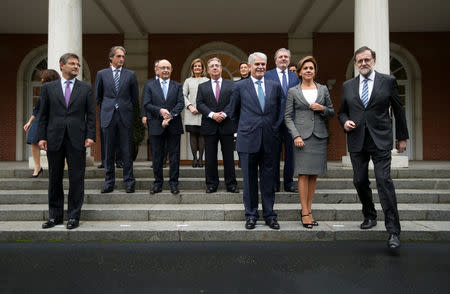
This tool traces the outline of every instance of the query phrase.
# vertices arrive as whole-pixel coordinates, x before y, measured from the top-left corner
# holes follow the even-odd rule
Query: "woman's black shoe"
[[[41,167],[39,171],[35,176],[34,174],[30,177],[35,178],[39,177],[39,175],[43,173],[43,168]]]

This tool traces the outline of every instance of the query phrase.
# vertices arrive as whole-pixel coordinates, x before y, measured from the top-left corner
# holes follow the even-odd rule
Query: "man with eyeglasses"
[[[68,167],[69,187],[67,213],[68,222],[65,228],[70,229],[78,228],[84,196],[84,181],[86,161],[86,149],[94,144],[96,132],[95,104],[91,86],[87,83],[76,79],[80,69],[79,58],[76,54],[67,53],[61,56],[59,62],[62,75],[61,79],[43,84],[41,95],[41,105],[38,132],[40,149],[47,151],[49,170],[49,184],[48,188],[49,210],[49,219],[41,226],[44,230],[63,223],[64,211],[64,192],[63,188],[64,166],[66,160]]]
[[[159,69],[159,78],[148,80],[144,86],[142,102],[146,112],[150,114],[148,120],[148,131],[150,136],[154,177],[154,182],[153,186],[150,190],[150,194],[160,193],[164,182],[163,173],[163,163],[167,148],[169,155],[169,182],[170,190],[173,195],[179,194],[178,181],[179,175],[180,153],[180,144],[181,134],[184,133],[181,118],[181,112],[184,107],[184,98],[181,84],[170,79],[172,71],[172,64],[167,60],[164,59],[159,61],[158,65]]]
[[[139,94],[138,84],[136,76],[134,72],[123,67],[126,53],[125,48],[121,46],[115,46],[110,49],[109,57],[110,63],[110,67],[99,71],[96,78],[95,86],[97,99],[97,103],[100,107],[100,121],[103,134],[105,149],[105,179],[104,188],[100,191],[103,193],[109,193],[114,190],[115,180],[114,155],[118,138],[120,138],[119,143],[121,157],[123,164],[123,179],[126,193],[135,193],[135,179],[133,173],[132,146],[133,120],[133,107],[139,104],[138,98]]]
[[[385,226],[389,234],[387,246],[393,249],[400,247],[400,225],[395,190],[390,174],[391,162],[391,151],[393,147],[392,121],[390,115],[390,108],[392,108],[395,118],[397,148],[399,153],[406,150],[408,131],[404,111],[398,96],[398,86],[395,78],[375,71],[376,57],[375,51],[365,46],[355,51],[354,57],[355,67],[359,72],[358,76],[344,83],[342,90],[342,102],[339,112],[339,120],[347,135],[347,145],[353,167],[354,177],[354,184],[361,202],[364,222],[360,225],[361,229],[370,229],[376,225],[377,214],[373,202],[368,173],[369,159],[373,161],[378,194],[385,217]]]

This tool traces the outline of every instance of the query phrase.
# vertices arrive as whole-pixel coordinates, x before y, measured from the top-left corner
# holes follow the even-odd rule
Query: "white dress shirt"
[[[376,71],[372,70],[372,73],[369,75],[367,83],[368,85],[368,97],[370,101],[371,94],[373,89],[374,80],[375,76],[375,72]],[[360,74],[359,77],[360,77],[359,88],[359,93],[360,97],[362,97],[362,93],[365,77]]]
[[[258,97],[258,84],[255,83],[260,80],[255,79],[252,75],[251,77],[252,81],[257,95]],[[263,82],[261,84],[262,90],[263,88],[264,96],[265,94],[265,90],[264,77],[259,81]]]
[[[65,78],[61,77],[61,83],[63,96],[64,96],[66,87],[66,84],[65,84],[67,80]],[[70,86],[71,94],[74,86],[75,80],[75,78],[72,79],[68,81],[71,81]]]
[[[277,69],[276,67],[277,72],[280,82],[281,86],[282,84],[282,76],[283,78],[282,70],[277,67]],[[289,82],[288,69],[287,69],[285,70],[284,70],[286,77],[287,85],[289,88]]]

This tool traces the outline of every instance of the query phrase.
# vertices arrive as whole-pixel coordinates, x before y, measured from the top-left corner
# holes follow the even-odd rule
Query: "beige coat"
[[[209,79],[205,77],[197,78],[191,77],[186,79],[183,85],[183,92],[185,104],[184,125],[188,125],[201,126],[201,119],[202,115],[200,113],[196,114],[192,114],[188,107],[190,105],[196,107],[196,99],[197,95],[198,85],[209,80]]]

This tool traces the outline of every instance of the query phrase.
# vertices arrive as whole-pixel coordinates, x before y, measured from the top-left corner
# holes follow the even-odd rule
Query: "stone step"
[[[438,179],[416,178],[414,179],[393,179],[396,189],[407,189],[450,190],[450,179]],[[0,178],[0,190],[21,190],[28,189],[37,190],[48,189],[48,179],[42,178],[33,179],[27,178],[13,178],[9,179],[5,178]],[[324,178],[317,179],[317,189],[350,189],[354,188],[352,179],[342,178],[344,179]],[[181,191],[206,189],[206,185],[204,181],[196,178],[179,178],[179,188]],[[104,179],[85,179],[85,189],[96,189],[100,190],[104,185]],[[153,183],[153,178],[136,178],[136,189],[141,190],[149,189]],[[116,182],[116,189],[124,189],[123,180],[119,179]],[[239,177],[237,180],[239,188],[242,189],[243,179]],[[370,179],[372,189],[376,189],[376,184],[375,179]],[[64,178],[64,189],[68,189],[68,179]],[[163,188],[167,190],[169,186],[167,178],[164,183]],[[222,178],[218,189],[225,189]],[[283,187],[283,180],[280,185]]]
[[[445,168],[428,169],[422,168],[407,168],[391,169],[391,176],[393,179],[400,178],[450,178],[450,166]],[[351,168],[336,166],[330,166],[327,174],[319,176],[322,178],[353,178],[353,172]],[[29,178],[32,171],[27,168],[16,168],[12,169],[0,169],[0,178]],[[204,168],[194,168],[186,166],[180,166],[180,178],[196,178],[205,179],[205,173]],[[148,166],[139,165],[134,167],[134,174],[136,178],[146,178],[153,177],[153,173],[149,162]],[[95,178],[104,179],[105,175],[105,170],[94,167],[86,167],[86,179]],[[123,174],[122,169],[116,169],[116,178],[121,179]],[[236,167],[236,176],[240,178],[243,176],[240,168]],[[164,177],[169,177],[169,168],[167,167],[163,169]],[[219,176],[223,178],[223,167],[219,166]],[[48,178],[48,170],[44,170],[42,178]],[[373,170],[369,170],[370,177],[374,178]],[[67,177],[67,169],[65,172],[65,177]]]
[[[62,225],[46,230],[41,229],[42,221],[0,221],[0,241],[141,241],[150,242],[175,241],[307,241],[373,240],[383,241],[387,240],[387,234],[382,222],[370,230],[359,230],[360,221],[321,221],[319,226],[309,229],[303,228],[298,221],[280,221],[281,230],[276,231],[269,228],[260,220],[254,230],[245,230],[243,221],[108,221],[91,221],[81,220],[79,228],[69,231]],[[401,238],[402,242],[409,241],[450,241],[450,221],[401,221],[402,229]]]
[[[197,190],[183,191],[178,195],[174,196],[167,190],[154,195],[150,195],[148,190],[138,190],[132,194],[128,194],[121,190],[117,190],[108,194],[101,194],[99,190],[85,190],[85,204],[242,204],[242,192],[236,194],[230,193],[220,190],[216,193],[208,194],[203,190]],[[425,190],[403,189],[396,189],[397,203],[450,203],[450,190]],[[43,189],[41,190],[0,190],[0,204],[48,204],[48,191]],[[315,194],[314,203],[360,203],[355,189],[318,189]],[[299,203],[299,198],[298,193],[286,192],[276,193],[276,203]],[[377,190],[373,190],[374,202],[379,202]],[[66,199],[68,191],[65,191]]]
[[[87,204],[83,206],[81,219],[89,221],[118,220],[149,221],[235,221],[244,220],[243,204]],[[450,204],[398,204],[400,219],[414,221],[422,220],[437,221],[448,221],[450,217]],[[361,220],[361,205],[356,203],[350,204],[334,204],[314,203],[313,208],[313,215],[317,221],[354,221]],[[0,221],[42,221],[48,218],[48,206],[44,204],[13,204],[11,205],[0,205]],[[287,221],[300,221],[300,203],[290,204],[282,203],[274,206],[280,220]],[[383,215],[380,204],[375,204],[381,222]]]

